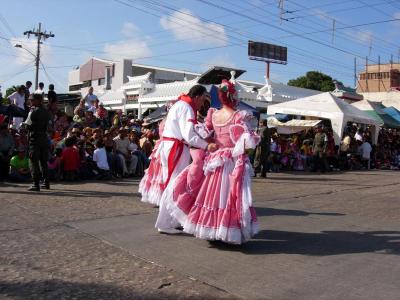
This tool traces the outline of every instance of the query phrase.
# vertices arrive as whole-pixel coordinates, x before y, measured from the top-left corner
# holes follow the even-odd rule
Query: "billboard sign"
[[[280,46],[266,43],[252,41],[248,41],[248,53],[249,59],[255,60],[259,60],[269,62],[283,64],[287,64],[287,47]]]

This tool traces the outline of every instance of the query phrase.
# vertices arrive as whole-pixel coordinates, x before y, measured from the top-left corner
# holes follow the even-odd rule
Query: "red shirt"
[[[66,171],[76,171],[79,169],[80,161],[80,156],[78,150],[74,147],[67,147],[62,151],[61,161],[63,165],[63,170]]]

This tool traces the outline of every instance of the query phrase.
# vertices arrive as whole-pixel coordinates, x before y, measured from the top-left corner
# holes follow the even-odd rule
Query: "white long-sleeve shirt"
[[[197,148],[206,149],[209,144],[197,134],[194,129],[194,124],[195,116],[193,110],[189,104],[183,101],[178,101],[173,105],[169,111],[166,119],[163,133],[163,137],[168,138],[173,138],[184,141],[184,143]],[[168,177],[168,158],[171,150],[175,142],[173,141],[165,140],[160,142],[156,155],[159,156],[162,166],[163,179],[166,181]],[[176,166],[171,177],[171,182],[190,162],[190,156],[189,147],[184,146],[181,154],[176,163]]]
[[[207,147],[208,143],[204,140],[195,132],[193,120],[197,119],[193,111],[193,110],[189,104],[183,101],[179,101],[173,105],[169,111],[165,124],[163,134],[164,137],[174,138],[185,141],[189,145],[198,148],[204,149]]]

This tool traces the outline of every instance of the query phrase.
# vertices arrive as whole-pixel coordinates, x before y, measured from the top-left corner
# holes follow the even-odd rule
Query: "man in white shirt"
[[[90,107],[94,106],[95,101],[99,99],[97,97],[94,93],[93,95],[93,87],[90,87],[88,91],[88,94],[84,97],[85,103],[86,108],[92,108]]]
[[[370,167],[370,157],[372,149],[372,147],[370,143],[365,139],[364,138],[364,142],[359,146],[358,151],[360,154],[364,163],[366,164],[366,167],[369,171]]]
[[[165,123],[162,139],[156,154],[160,159],[162,167],[162,175],[165,188],[160,201],[160,207],[158,217],[155,226],[160,233],[167,233],[172,234],[182,232],[175,229],[180,225],[175,218],[171,216],[167,209],[169,203],[172,201],[173,185],[176,178],[181,171],[190,164],[190,156],[189,147],[205,149],[211,152],[216,150],[217,146],[213,143],[209,143],[197,135],[194,130],[194,124],[197,123],[196,118],[197,111],[201,108],[206,98],[207,92],[206,88],[200,85],[196,85],[192,87],[187,95],[182,95],[176,103],[171,108],[168,113]]]
[[[40,94],[44,96],[45,91],[44,90],[44,83],[42,82],[41,81],[38,85],[38,89],[33,93],[36,94]]]
[[[10,104],[12,104],[22,109],[24,109],[25,101],[25,85],[24,87],[23,85],[18,87],[16,92],[12,93],[8,98],[10,102]],[[13,124],[16,128],[18,131],[23,121],[23,118],[19,117],[13,117]]]

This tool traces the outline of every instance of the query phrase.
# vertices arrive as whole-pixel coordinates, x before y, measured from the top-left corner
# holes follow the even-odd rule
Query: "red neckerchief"
[[[189,96],[185,94],[183,94],[177,98],[179,99],[177,100],[181,100],[189,104],[193,110],[194,114],[195,119],[197,115],[197,110],[195,106],[195,104],[192,98]]]

